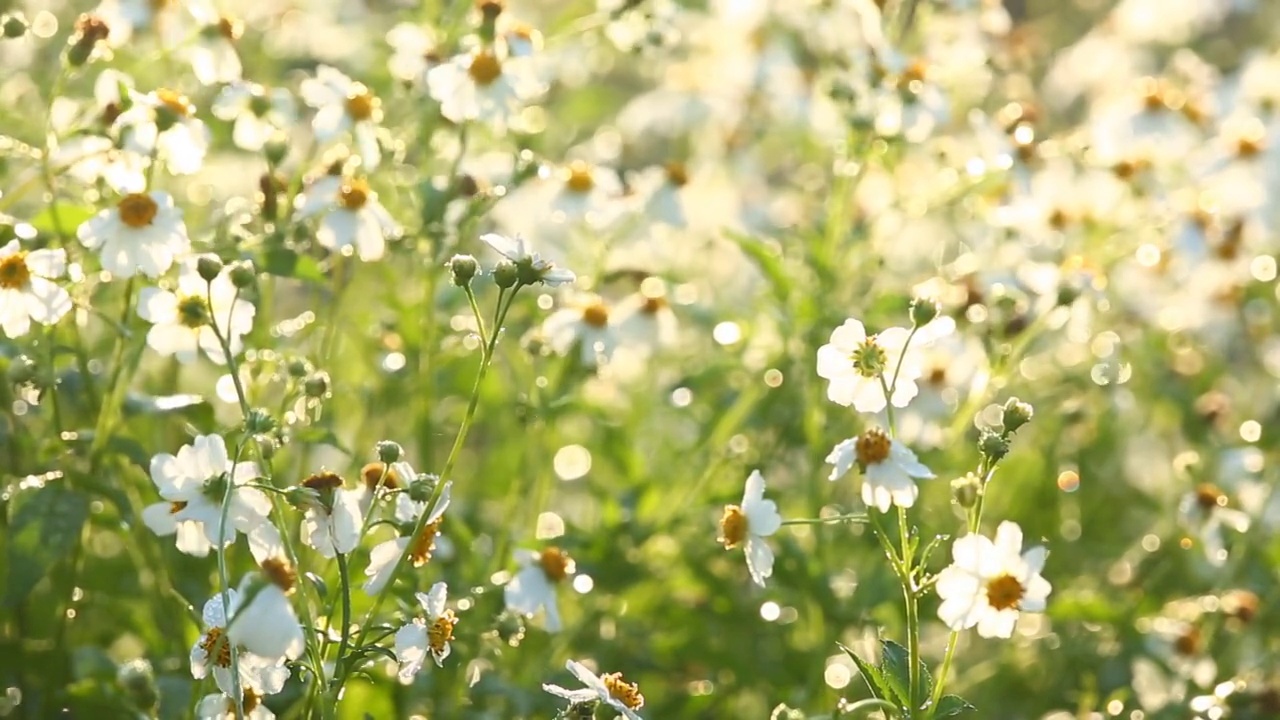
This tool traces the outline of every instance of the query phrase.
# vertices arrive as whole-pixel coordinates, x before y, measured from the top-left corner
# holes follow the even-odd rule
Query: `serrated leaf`
[[[317,261],[313,258],[298,253],[287,248],[270,248],[264,252],[261,264],[262,269],[269,274],[320,283],[326,282],[326,278]]]
[[[884,675],[880,669],[864,660],[850,649],[842,644],[837,643],[838,647],[855,663],[873,695],[878,698],[894,702],[894,695],[887,684]]]
[[[942,718],[951,717],[976,710],[976,708],[960,697],[955,695],[946,695],[939,699],[939,701],[933,713],[932,717],[937,718]]]
[[[890,640],[881,640],[882,658],[879,668],[886,684],[894,693],[893,697],[887,698],[898,703],[903,706],[910,706],[910,678],[909,674],[910,660],[910,655],[906,648]]]
[[[89,515],[89,500],[85,494],[73,491],[62,482],[48,484],[29,493],[22,494],[20,504],[13,510],[8,547],[8,572],[4,584],[3,605],[12,607],[23,601],[57,563],[67,557],[78,542],[81,530]]]

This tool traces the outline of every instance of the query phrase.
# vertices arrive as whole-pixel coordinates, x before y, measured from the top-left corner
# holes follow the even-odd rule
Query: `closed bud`
[[[909,313],[914,327],[919,327],[924,326],[938,316],[940,310],[937,301],[931,298],[927,298],[917,297],[912,300]]]
[[[245,429],[251,434],[255,434],[269,433],[277,428],[277,423],[270,413],[270,412],[263,408],[251,408],[244,420]]]
[[[375,444],[375,452],[377,456],[383,463],[390,464],[399,461],[403,454],[403,449],[398,443],[388,440],[383,440]]]
[[[251,260],[239,260],[232,265],[229,273],[231,281],[236,288],[243,290],[252,286],[256,280],[256,269]]]
[[[979,438],[978,444],[980,452],[992,463],[998,462],[1007,455],[1009,448],[1007,440],[998,433],[988,430],[983,430]]]
[[[958,505],[967,510],[974,507],[982,492],[982,481],[975,473],[969,473],[964,476],[951,481],[952,498]]]
[[[217,256],[210,254],[203,254],[198,257],[196,265],[197,272],[200,277],[207,282],[211,282],[218,277],[224,266],[222,262]]]
[[[1006,402],[1003,409],[1003,424],[1007,433],[1013,433],[1026,424],[1033,418],[1034,413],[1033,406],[1014,397],[1010,397]]]
[[[474,257],[469,255],[456,255],[448,261],[447,265],[452,275],[452,280],[455,285],[459,287],[467,287],[478,272],[479,268],[478,263]]]
[[[272,459],[279,450],[279,443],[273,436],[266,434],[259,434],[254,438],[258,448],[259,456],[264,460],[268,461]]]
[[[4,38],[9,39],[15,39],[23,37],[27,31],[27,24],[21,16],[17,15],[6,15],[0,23],[0,28],[2,28]]]
[[[435,475],[425,474],[421,474],[409,484],[407,491],[410,498],[417,502],[424,502],[428,501],[434,492],[439,481],[439,477]]]
[[[323,371],[317,371],[310,374],[304,381],[304,391],[308,397],[315,398],[323,398],[328,394],[330,382],[328,374]]]
[[[519,281],[519,270],[515,263],[509,260],[505,259],[498,262],[493,271],[493,275],[496,285],[500,288],[505,289],[513,287]]]
[[[38,365],[32,358],[26,355],[19,355],[11,360],[8,367],[6,375],[9,382],[15,385],[30,383],[35,379],[38,373]]]
[[[286,363],[286,371],[292,378],[301,379],[310,373],[312,369],[309,363],[305,359],[295,358]]]
[[[281,164],[287,155],[289,148],[287,136],[282,133],[276,133],[265,142],[263,146],[263,151],[265,158],[270,166],[275,167]]]

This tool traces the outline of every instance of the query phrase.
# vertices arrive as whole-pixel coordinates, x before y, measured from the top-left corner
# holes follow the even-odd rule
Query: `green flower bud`
[[[14,385],[25,384],[34,381],[38,373],[38,365],[32,358],[26,355],[19,355],[11,360],[6,375],[9,382]]]
[[[1009,446],[1007,440],[998,433],[990,430],[983,430],[979,438],[978,444],[980,452],[992,463],[997,462],[1004,458],[1008,454]]]
[[[304,359],[296,358],[289,361],[286,366],[286,370],[289,375],[296,379],[301,379],[310,373],[312,369],[309,362]]]
[[[924,326],[938,316],[940,309],[937,301],[931,298],[925,298],[917,297],[912,300],[910,307],[910,317],[914,326],[919,327]]]
[[[240,260],[232,265],[229,273],[231,281],[236,288],[243,290],[252,286],[256,280],[256,269],[251,260]]]
[[[512,261],[504,259],[497,264],[492,272],[495,282],[499,288],[506,289],[515,286],[519,279],[519,268]]]
[[[974,507],[983,490],[981,478],[973,473],[969,473],[964,476],[951,481],[952,498],[959,505],[966,510]]]
[[[197,272],[200,277],[207,282],[211,282],[218,277],[222,271],[224,266],[221,260],[217,256],[210,254],[203,254],[198,257],[196,265]]]
[[[403,449],[398,443],[388,440],[383,440],[375,444],[375,452],[378,458],[384,463],[389,464],[399,461],[403,454]]]
[[[137,708],[150,714],[158,704],[159,696],[152,667],[147,660],[140,658],[122,664],[117,670],[117,683]]]
[[[428,501],[434,492],[439,480],[438,476],[427,474],[421,474],[408,485],[407,491],[410,498],[415,501],[420,502],[424,502]]]
[[[317,371],[310,374],[304,381],[304,391],[308,397],[315,398],[323,398],[328,394],[329,390],[330,380],[328,374],[323,371]]]
[[[456,255],[448,261],[447,265],[452,275],[452,280],[455,285],[459,287],[467,287],[478,272],[479,268],[478,263],[474,257],[470,255]]]
[[[251,434],[269,433],[277,428],[278,424],[268,410],[261,408],[251,408],[244,420],[245,429]]]
[[[27,25],[24,19],[19,15],[6,15],[0,23],[0,28],[2,28],[3,37],[7,39],[15,39],[23,37],[27,31]]]

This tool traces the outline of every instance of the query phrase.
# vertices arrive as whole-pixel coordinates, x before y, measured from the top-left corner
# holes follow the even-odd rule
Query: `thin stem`
[[[919,645],[919,614],[917,590],[914,583],[913,552],[910,542],[906,509],[899,506],[898,513],[902,559],[901,572],[906,610],[909,662],[909,685],[908,694],[913,714],[919,706],[920,677],[919,668],[921,664]]]
[[[819,518],[802,518],[785,520],[780,524],[784,526],[793,525],[820,525],[844,523],[859,524],[869,522],[867,513],[851,513]]]
[[[234,480],[236,467],[241,457],[242,446],[237,451],[225,480],[226,485],[221,503],[221,508],[217,534],[217,559],[220,587],[220,596],[225,622],[229,631],[232,619],[229,593],[230,585],[226,554],[227,545],[224,541],[229,517],[230,506],[235,486]],[[242,695],[238,670],[238,650],[235,643],[231,641],[228,635],[224,635],[220,641],[228,644],[230,651],[230,672],[233,706],[236,720],[243,720]]]
[[[901,711],[892,703],[882,699],[876,698],[870,698],[856,702],[846,708],[841,714],[850,714],[866,712],[874,710],[880,710],[890,717],[898,717]]]
[[[336,553],[338,566],[341,589],[342,615],[342,625],[337,657],[337,662],[342,663],[348,647],[350,637],[351,615],[351,590],[347,560],[345,553]]]

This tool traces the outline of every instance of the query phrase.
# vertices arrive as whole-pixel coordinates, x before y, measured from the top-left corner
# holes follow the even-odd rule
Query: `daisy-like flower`
[[[381,102],[366,85],[354,80],[335,68],[321,65],[317,70],[316,77],[303,80],[300,90],[304,103],[317,110],[312,126],[318,140],[325,144],[345,134],[351,134],[364,170],[373,171],[380,165],[381,152],[377,137],[378,127],[382,117]]]
[[[1179,506],[1179,515],[1182,523],[1196,533],[1203,548],[1207,560],[1214,566],[1222,566],[1229,556],[1223,539],[1223,529],[1227,528],[1242,533],[1247,531],[1251,525],[1249,515],[1242,511],[1228,507],[1230,499],[1218,486],[1208,483],[1202,483],[1191,492],[1183,496]]]
[[[262,576],[251,574],[244,576],[238,588],[238,596],[249,600],[240,608],[235,608],[228,631],[231,640],[254,654],[270,658],[297,659],[305,648],[305,637],[299,620],[289,599],[295,588],[297,579],[297,570],[284,556],[283,547],[273,556],[265,559],[260,566]]]
[[[875,413],[885,409],[886,399],[881,382],[882,374],[886,385],[893,384],[891,402],[896,407],[905,407],[918,392],[916,382],[922,371],[918,357],[906,347],[910,331],[904,328],[890,328],[878,334],[868,336],[862,323],[852,317],[831,333],[829,343],[819,348],[817,356],[817,374],[829,381],[828,399],[843,406],[853,406],[858,412]],[[893,376],[898,367],[896,381]]]
[[[401,627],[395,635],[394,647],[396,656],[400,663],[399,675],[404,681],[413,678],[421,669],[429,655],[439,668],[451,652],[450,642],[453,638],[453,631],[458,619],[452,610],[446,608],[447,588],[445,582],[436,582],[427,593],[415,593],[426,617],[417,618]]]
[[[675,345],[678,333],[678,321],[666,296],[665,284],[659,279],[652,277],[646,279],[641,285],[640,291],[621,301],[617,307],[615,323],[621,343],[648,353]]]
[[[251,303],[239,297],[240,292],[230,278],[231,268],[225,268],[209,283],[200,276],[197,266],[201,258],[214,256],[195,256],[181,262],[177,287],[174,291],[148,287],[139,292],[138,315],[153,325],[147,336],[148,345],[161,356],[173,356],[183,364],[194,362],[202,351],[214,362],[221,365],[227,361],[218,337],[219,332],[225,337],[234,356],[242,350],[242,337],[251,330],[256,310]]]
[[[169,172],[175,175],[188,175],[196,172],[202,167],[210,140],[210,132],[203,122],[195,116],[196,108],[186,96],[169,89],[161,89],[145,94],[130,90],[131,107],[116,118],[114,127],[120,129],[125,149],[144,156],[154,155],[164,162]]]
[[[27,251],[21,249],[19,241],[15,239],[0,247],[0,328],[7,337],[14,338],[27,334],[33,320],[44,325],[54,324],[72,308],[69,292],[53,282],[53,278],[61,277],[66,270],[66,252],[62,249],[42,249]]]
[[[211,110],[215,117],[233,123],[232,139],[236,146],[246,151],[255,152],[261,150],[269,139],[289,129],[296,120],[296,109],[293,96],[284,88],[273,88],[269,90],[258,84],[249,82],[236,82],[223,88],[213,102]]]
[[[401,22],[388,31],[385,39],[392,49],[392,54],[388,61],[388,68],[392,75],[399,80],[419,86],[425,86],[428,71],[440,63],[441,58],[436,51],[438,39],[431,28],[408,22]]]
[[[227,589],[226,594],[228,607],[224,607],[222,593],[216,594],[205,603],[202,614],[204,632],[190,650],[190,668],[194,678],[203,679],[211,673],[219,689],[233,700],[242,699],[247,710],[251,697],[256,698],[280,692],[290,674],[282,657],[273,658],[253,653],[238,643],[228,632],[228,616],[239,621],[241,596],[237,589]],[[236,672],[241,695],[237,696],[233,690],[232,661],[232,643],[236,643]]]
[[[602,227],[615,220],[624,206],[620,201],[622,193],[622,185],[615,173],[610,170],[602,169],[582,160],[575,160],[555,171],[553,178],[559,181],[559,186],[551,197],[550,204],[552,219],[558,222],[573,222],[582,221],[592,227]]]
[[[743,545],[749,572],[755,583],[761,587],[765,587],[765,580],[772,575],[774,555],[764,538],[773,534],[781,527],[782,519],[773,500],[764,500],[765,480],[757,469],[747,478],[741,505],[726,505],[720,523],[720,532],[718,540],[729,550]]]
[[[195,3],[190,5],[190,10],[202,27],[186,51],[197,79],[205,86],[240,81],[243,68],[235,46],[243,30],[243,23],[233,18],[217,14],[213,6]]]
[[[508,56],[502,58],[493,47],[481,47],[458,55],[446,62],[431,68],[426,74],[429,95],[441,103],[441,114],[456,123],[475,120],[491,125],[497,132],[504,132],[528,102],[543,93],[547,86],[539,77],[529,58]]]
[[[998,526],[994,542],[981,534],[969,534],[957,540],[953,546],[953,563],[939,574],[935,588],[942,602],[938,612],[939,617],[952,631],[976,627],[980,636],[1007,638],[1011,636],[1020,612],[1043,612],[1052,586],[1040,575],[1048,552],[1041,545],[1022,552],[1023,532],[1016,523],[1005,521]]]
[[[190,243],[180,209],[175,207],[172,197],[165,193],[153,191],[149,193],[132,193],[122,198],[114,209],[105,209],[80,225],[76,235],[85,248],[98,251],[102,267],[116,277],[128,278],[139,272],[151,278],[157,278],[171,267],[176,258],[190,252]]]
[[[862,499],[866,505],[887,513],[891,505],[908,508],[915,504],[919,492],[914,480],[934,478],[934,473],[919,461],[908,447],[892,439],[880,428],[871,428],[858,437],[845,440],[834,447],[825,460],[834,466],[828,480],[833,481],[845,475],[856,461],[863,474]]]
[[[324,214],[315,237],[322,247],[348,255],[356,253],[362,261],[377,261],[385,254],[387,239],[399,236],[402,230],[389,213],[377,200],[377,195],[363,179],[327,175],[315,181],[298,202],[300,218]]]
[[[236,720],[235,702],[229,696],[219,693],[205,695],[198,704],[196,712],[198,720]],[[244,720],[273,720],[277,717],[271,710],[261,703],[262,698],[252,690],[246,690],[244,694],[241,710]]]
[[[251,480],[261,476],[256,463],[241,461],[233,465],[221,435],[200,435],[174,455],[163,453],[151,458],[150,473],[164,502],[146,507],[141,515],[145,524],[160,536],[178,533],[178,549],[190,555],[205,556],[212,545],[227,545],[235,540],[237,532],[249,533],[267,521],[272,505],[261,490],[244,486]],[[228,482],[232,483],[228,522],[222,526],[222,503]],[[198,523],[203,538],[194,536],[187,522]]]
[[[366,465],[361,469],[361,481],[354,492],[362,515],[370,512],[375,500],[383,497],[391,491],[406,489],[417,477],[416,472],[408,462],[399,461],[387,465],[381,462],[373,462]],[[403,493],[395,494],[397,506],[397,520],[403,522],[411,520],[416,514],[411,511],[404,517],[400,517],[402,504],[408,507],[415,503]]]
[[[307,478],[301,484],[314,495],[314,500],[306,504],[300,535],[302,542],[315,549],[327,558],[332,558],[338,553],[348,553],[358,545],[363,517],[357,492],[345,488],[343,479],[334,473],[322,471]]]
[[[575,346],[579,348],[580,360],[586,367],[594,367],[608,361],[619,344],[618,326],[610,321],[610,310],[601,298],[592,296],[569,307],[563,308],[550,315],[543,323],[541,330],[553,351],[560,355],[567,355]]]
[[[481,235],[481,241],[516,265],[519,271],[520,282],[524,284],[540,283],[551,287],[573,283],[577,276],[570,270],[558,267],[553,263],[544,259],[535,251],[531,250],[525,240],[519,234],[512,238],[496,233]]]
[[[552,546],[540,551],[523,550],[516,553],[516,559],[521,567],[504,588],[504,601],[509,610],[527,616],[535,615],[540,609],[545,610],[545,629],[551,633],[558,632],[562,626],[557,604],[556,587],[576,571],[575,564],[568,554],[558,547]]]
[[[641,716],[635,711],[643,707],[644,699],[636,683],[626,683],[621,673],[609,673],[597,676],[582,664],[573,660],[567,660],[566,668],[585,688],[573,690],[550,684],[543,684],[543,690],[551,694],[569,700],[573,703],[601,703],[619,712],[628,720],[641,720]]]
[[[366,593],[374,596],[381,591],[390,579],[401,557],[408,551],[407,561],[415,568],[420,568],[430,561],[436,548],[436,542],[443,519],[443,515],[449,504],[451,495],[451,484],[446,484],[441,493],[435,506],[420,532],[415,536],[402,536],[379,544],[370,551],[370,561],[365,573],[368,578],[363,587]]]

